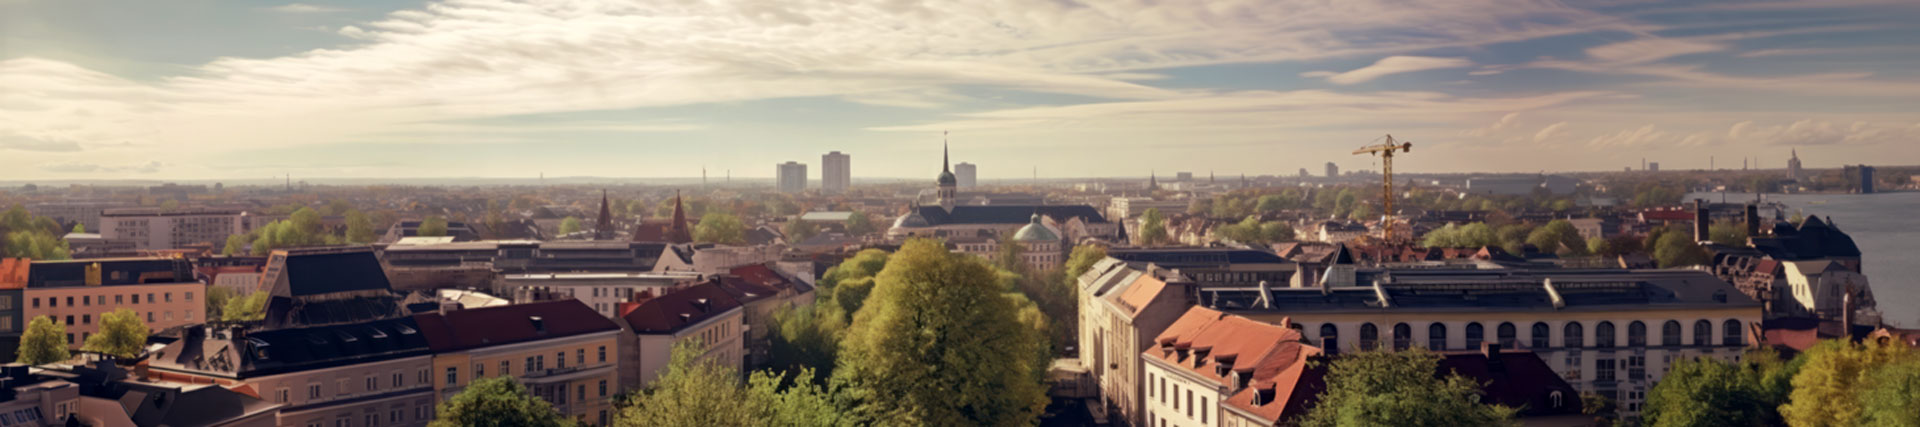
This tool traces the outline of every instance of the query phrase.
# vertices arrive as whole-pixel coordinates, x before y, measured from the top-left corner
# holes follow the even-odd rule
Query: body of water
[[[1767,194],[1765,199],[1786,204],[1789,217],[1794,211],[1829,219],[1841,230],[1848,233],[1862,252],[1862,267],[1886,322],[1908,328],[1920,326],[1920,192],[1868,194]],[[1722,193],[1696,193],[1687,195],[1687,200],[1699,198],[1715,202],[1722,201]],[[1724,200],[1731,202],[1753,200],[1752,194],[1724,193]]]

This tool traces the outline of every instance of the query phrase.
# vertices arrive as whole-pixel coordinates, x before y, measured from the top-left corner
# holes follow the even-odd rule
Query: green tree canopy
[[[46,315],[33,317],[20,339],[16,361],[30,365],[38,365],[63,361],[71,358],[66,337],[65,325],[54,321]]]
[[[1264,245],[1274,243],[1290,241],[1294,239],[1293,229],[1284,222],[1261,222],[1256,216],[1248,216],[1238,223],[1219,226],[1214,229],[1214,236],[1250,245]]]
[[[787,223],[783,230],[789,244],[801,242],[820,233],[819,227],[814,223],[807,221],[803,221],[796,218]]]
[[[1786,364],[1782,363],[1769,351],[1748,354],[1741,363],[1730,363],[1707,357],[1679,360],[1649,394],[1643,410],[1643,422],[1655,427],[1779,425],[1781,421],[1776,408],[1786,400],[1783,379],[1791,377]]]
[[[265,307],[268,301],[268,293],[264,291],[257,291],[252,294],[242,297],[228,299],[220,310],[221,320],[229,322],[250,322],[263,320],[265,315]]]
[[[562,220],[559,226],[558,233],[561,235],[566,235],[578,232],[582,230],[582,225],[580,220],[576,217],[568,216]]]
[[[1105,246],[1093,245],[1081,245],[1074,248],[1064,266],[1067,280],[1072,281],[1076,280],[1093,266],[1097,262],[1107,257],[1107,252]]]
[[[1326,377],[1326,387],[1315,406],[1299,421],[1302,426],[1477,426],[1518,425],[1513,420],[1516,409],[1480,403],[1481,387],[1470,379],[1454,374],[1438,377],[1439,356],[1417,346],[1409,351],[1389,352],[1360,352],[1335,359]]]
[[[696,241],[726,244],[745,244],[745,226],[739,218],[731,214],[715,211],[711,211],[702,216],[695,228],[693,237]]]
[[[137,312],[125,307],[100,315],[100,332],[92,335],[84,344],[82,350],[112,355],[123,358],[137,357],[146,344],[149,331]]]
[[[206,315],[205,319],[221,319],[221,313],[227,303],[234,298],[235,293],[232,289],[220,286],[208,286],[204,300],[204,312]]]
[[[1578,231],[1569,221],[1562,219],[1555,219],[1529,233],[1527,243],[1531,244],[1543,252],[1549,252],[1567,255],[1582,255],[1586,253],[1587,245],[1584,239],[1580,236]]]
[[[1920,361],[1909,360],[1902,362],[1885,365],[1875,369],[1870,376],[1875,381],[1861,393],[1863,406],[1861,418],[1863,425],[1898,427],[1920,427],[1920,396]]]
[[[1684,232],[1670,232],[1661,233],[1654,247],[1653,257],[1660,267],[1669,268],[1704,264],[1709,261],[1707,253],[1694,242],[1691,236]]]
[[[431,237],[446,236],[448,232],[448,224],[445,218],[438,216],[429,216],[421,221],[416,229],[416,236]]]
[[[86,229],[84,223],[75,223],[71,230],[71,233],[86,233]]]
[[[858,403],[858,412],[880,425],[1024,425],[1034,423],[1048,401],[1041,379],[1045,347],[1040,331],[1022,320],[1024,316],[1038,316],[1037,310],[1023,310],[1003,293],[994,271],[977,257],[949,252],[938,240],[914,239],[903,245],[881,272],[874,290],[845,338],[836,375],[843,377]]]
[[[1498,246],[1502,243],[1493,229],[1484,223],[1477,222],[1461,226],[1453,223],[1431,231],[1423,238],[1422,244],[1427,247],[1448,248],[1477,248],[1487,246]]]
[[[1792,379],[1792,390],[1789,403],[1780,407],[1780,413],[1791,426],[1849,426],[1860,425],[1866,410],[1863,392],[1872,389],[1879,378],[1873,376],[1879,367],[1911,362],[1916,359],[1914,352],[1903,345],[1874,343],[1856,344],[1840,340],[1826,340],[1805,352],[1806,362]]]
[[[665,370],[649,389],[635,395],[621,405],[615,424],[627,426],[750,426],[762,421],[757,419],[757,410],[749,405],[747,394],[739,385],[739,374],[733,367],[698,358],[702,353],[696,340],[685,340],[676,344],[671,352],[671,358]]]
[[[358,210],[350,209],[345,213],[346,231],[346,241],[350,243],[362,244],[374,242],[377,238],[371,219],[367,214]]]
[[[465,389],[440,403],[435,411],[436,419],[430,423],[430,427],[502,427],[515,426],[538,427],[556,427],[571,425],[544,400],[532,396],[526,388],[512,376],[497,376],[475,380]]]
[[[845,226],[848,235],[853,236],[859,236],[877,232],[877,230],[867,212],[854,211],[846,221]]]
[[[1142,246],[1154,246],[1167,243],[1169,238],[1166,228],[1165,219],[1157,208],[1150,208],[1141,215],[1138,241]]]
[[[1748,235],[1743,223],[1714,222],[1709,228],[1709,239],[1715,243],[1726,246],[1737,247],[1743,247],[1747,246]]]

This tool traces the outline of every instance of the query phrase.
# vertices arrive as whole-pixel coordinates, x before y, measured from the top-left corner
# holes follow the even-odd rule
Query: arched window
[[[1535,322],[1531,328],[1531,343],[1533,348],[1540,348],[1542,349],[1551,347],[1550,334],[1550,328],[1545,322]]]
[[[1484,340],[1484,333],[1483,326],[1477,322],[1471,322],[1466,325],[1465,340],[1466,338],[1466,348],[1471,349],[1478,349]]]
[[[1609,321],[1602,321],[1596,325],[1594,339],[1595,348],[1609,348],[1614,347],[1615,341],[1615,329],[1613,324]]]
[[[1647,343],[1646,335],[1647,333],[1645,324],[1640,321],[1634,321],[1629,324],[1628,331],[1628,346],[1633,347],[1644,347]]]
[[[1322,340],[1320,344],[1326,347],[1322,351],[1338,351],[1338,327],[1331,323],[1321,325],[1319,329],[1319,335]]]
[[[1401,351],[1409,349],[1411,345],[1411,327],[1405,323],[1397,323],[1393,328],[1393,349],[1397,351]]]
[[[1447,327],[1442,323],[1436,322],[1429,325],[1428,348],[1434,350],[1447,350]]]
[[[1364,351],[1375,349],[1378,337],[1377,327],[1371,323],[1366,323],[1361,326],[1360,335],[1360,349]]]
[[[1552,408],[1559,408],[1563,406],[1563,394],[1559,391],[1554,391],[1549,394]]]
[[[1498,326],[1496,331],[1498,339],[1498,343],[1501,348],[1508,349],[1512,349],[1517,348],[1517,330],[1516,326],[1509,322],[1503,322]]]
[[[1744,345],[1741,321],[1730,319],[1723,322],[1723,344],[1729,346],[1737,346]]]
[[[1568,322],[1563,329],[1563,341],[1564,347],[1571,348],[1579,348],[1584,346],[1584,330],[1582,325],[1578,322]]]
[[[1693,345],[1698,346],[1707,346],[1711,343],[1713,333],[1711,323],[1703,319],[1697,321],[1694,326],[1694,334]]]
[[[1679,346],[1682,342],[1681,334],[1682,330],[1680,323],[1674,320],[1670,320],[1663,323],[1662,338],[1662,346]]]

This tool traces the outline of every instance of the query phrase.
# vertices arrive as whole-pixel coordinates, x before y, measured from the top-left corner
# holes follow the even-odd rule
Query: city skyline
[[[1037,164],[1043,178],[1135,176],[1151,170],[1210,170],[1229,175],[1277,175],[1334,161],[1344,170],[1379,169],[1375,161],[1349,152],[1386,133],[1415,142],[1414,153],[1395,166],[1402,172],[1616,171],[1651,157],[1670,170],[1704,169],[1710,158],[1753,158],[1755,168],[1779,169],[1797,146],[1808,168],[1920,163],[1920,78],[1914,4],[1896,1],[1643,3],[1628,1],[1587,4],[1482,0],[1473,5],[1358,1],[1331,9],[1281,2],[1182,4],[1148,7],[1069,3],[989,5],[947,1],[905,6],[834,2],[722,2],[676,7],[650,3],[465,1],[384,3],[363,1],[182,5],[139,2],[0,0],[0,64],[0,155],[30,166],[0,170],[0,180],[125,179],[185,180],[262,179],[284,175],[351,178],[530,177],[563,169],[576,176],[652,178],[698,176],[700,168],[747,171],[741,178],[772,178],[764,164],[814,158],[831,149],[862,156],[861,177],[931,177],[943,130],[951,130],[956,161],[993,165],[981,180],[1025,179]]]

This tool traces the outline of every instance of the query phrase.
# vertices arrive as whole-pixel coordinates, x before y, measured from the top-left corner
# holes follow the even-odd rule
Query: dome
[[[1031,222],[1027,225],[1017,230],[1012,238],[1017,241],[1060,241],[1060,237],[1041,222],[1041,216],[1035,213],[1031,218]]]
[[[957,184],[957,180],[954,174],[949,171],[944,171],[937,177],[937,183],[942,186],[952,186]]]
[[[929,227],[930,223],[915,211],[913,211],[896,219],[893,227],[898,228],[916,228]]]

